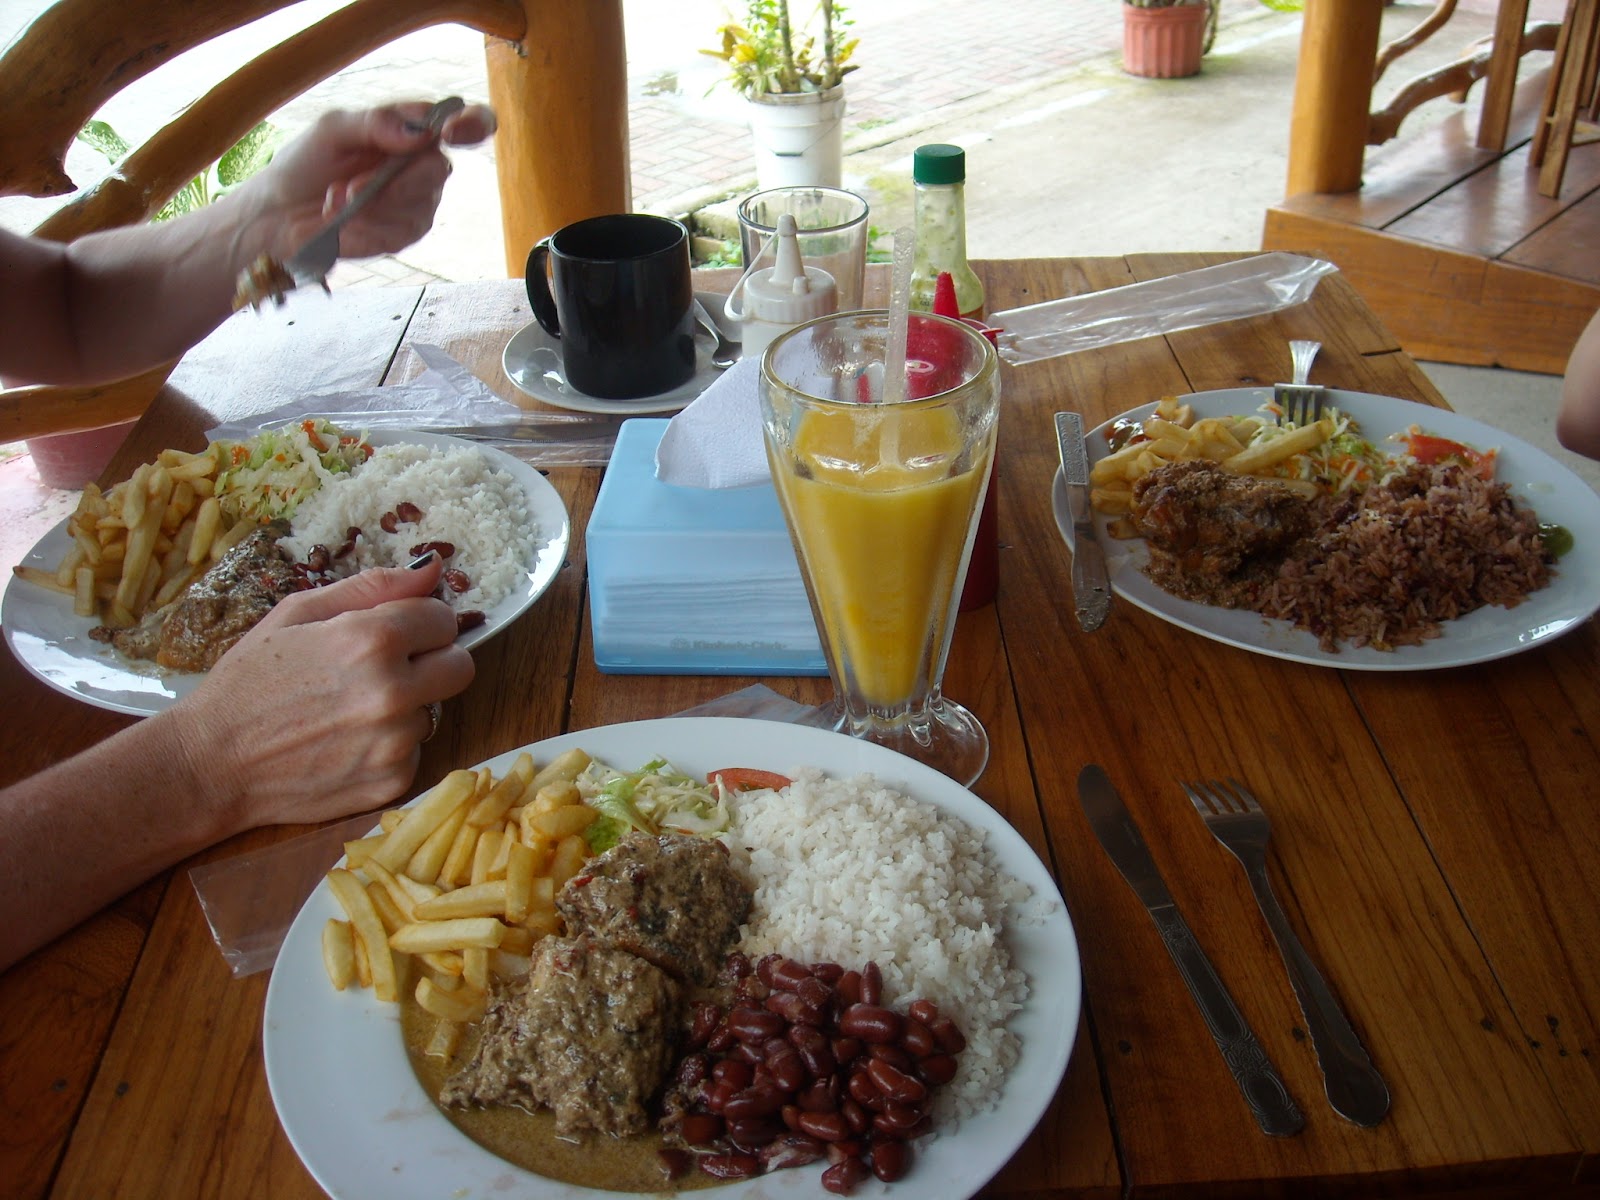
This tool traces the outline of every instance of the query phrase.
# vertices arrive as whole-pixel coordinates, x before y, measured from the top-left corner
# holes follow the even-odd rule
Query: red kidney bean
[[[849,1138],[852,1132],[845,1118],[839,1113],[814,1113],[801,1111],[798,1121],[802,1132],[826,1142],[838,1142]]]
[[[735,987],[735,996],[738,1000],[754,1004],[763,1004],[771,992],[769,985],[761,981],[759,977],[751,974],[737,980]]]
[[[411,557],[415,558],[424,554],[431,550],[435,551],[441,559],[447,560],[453,557],[456,549],[453,543],[440,540],[431,540],[414,545],[410,551]]]
[[[910,1153],[906,1142],[896,1141],[874,1143],[871,1153],[871,1168],[876,1177],[886,1183],[892,1183],[902,1178],[908,1169]]]
[[[732,1032],[727,1026],[725,1017],[719,1017],[719,1021],[706,1040],[706,1049],[713,1053],[725,1053],[737,1040]]]
[[[825,1012],[833,999],[833,989],[819,979],[808,976],[794,988],[795,993],[817,1007],[820,1012]]]
[[[723,1134],[724,1122],[720,1117],[710,1113],[688,1113],[682,1117],[679,1132],[685,1142],[695,1146],[703,1146],[712,1144]]]
[[[816,1006],[795,992],[775,990],[765,1001],[765,1007],[768,1013],[774,1015],[781,1022],[818,1026],[823,1023],[824,1015]]]
[[[832,1194],[849,1195],[870,1176],[870,1168],[859,1158],[846,1158],[823,1171],[821,1178],[822,1184],[825,1190]]]
[[[936,1054],[924,1057],[919,1061],[917,1069],[922,1078],[931,1086],[939,1086],[949,1083],[957,1074],[958,1064],[954,1057],[944,1054]]]
[[[747,1120],[753,1118],[770,1116],[779,1113],[785,1101],[784,1095],[775,1088],[753,1085],[728,1098],[721,1114],[730,1122]]]
[[[397,514],[392,511],[383,513],[379,520],[380,528],[385,532],[390,533],[394,533],[398,531],[399,520]]]
[[[730,1057],[736,1058],[750,1066],[759,1069],[765,1061],[760,1046],[754,1043],[741,1041],[736,1043],[728,1053]]]
[[[866,1151],[866,1144],[858,1140],[852,1139],[837,1143],[830,1143],[826,1145],[825,1152],[830,1163],[835,1164],[850,1158],[860,1158]]]
[[[889,1103],[881,1114],[874,1116],[874,1129],[880,1133],[897,1137],[903,1137],[923,1119],[923,1113],[916,1106],[897,1103]]]
[[[805,965],[785,957],[772,967],[770,983],[774,988],[789,991],[795,991],[801,983],[812,978],[810,971]]]
[[[704,1103],[709,1112],[720,1115],[724,1113],[726,1104],[742,1090],[734,1084],[726,1080],[714,1082],[706,1089]]]
[[[855,970],[847,970],[834,985],[836,995],[847,1006],[861,1002],[861,973]]]
[[[916,1059],[900,1046],[886,1043],[870,1045],[868,1052],[870,1059],[886,1062],[902,1071],[911,1072],[915,1067]]]
[[[829,962],[823,962],[811,965],[812,975],[831,987],[835,985],[845,972],[841,965]]]
[[[790,1027],[787,1035],[807,1070],[813,1078],[822,1078],[833,1074],[836,1068],[836,1060],[828,1040],[817,1028],[808,1025],[798,1024]]]
[[[784,960],[784,956],[776,953],[772,953],[762,957],[756,964],[756,972],[758,977],[770,987],[772,983],[772,971],[776,964]]]
[[[345,540],[334,552],[333,556],[335,560],[342,560],[350,555],[355,550],[355,539],[352,537]]]
[[[740,1060],[724,1058],[718,1061],[710,1069],[711,1076],[716,1082],[731,1081],[738,1090],[749,1087],[753,1079],[753,1070],[750,1065]]]
[[[767,1065],[776,1086],[785,1093],[792,1094],[797,1092],[808,1084],[813,1077],[800,1056],[794,1049],[785,1045],[785,1053],[768,1057]]]
[[[307,565],[310,570],[317,572],[323,572],[328,570],[332,560],[330,552],[327,546],[319,543],[312,546],[307,556]]]
[[[695,1166],[694,1156],[688,1152],[674,1147],[663,1147],[657,1150],[657,1162],[665,1178],[670,1181],[681,1178]]]
[[[761,1167],[759,1158],[751,1154],[713,1154],[701,1156],[699,1160],[700,1169],[713,1177],[723,1179],[740,1179],[754,1177],[760,1173]]]
[[[919,1058],[932,1054],[937,1049],[937,1044],[928,1026],[915,1018],[908,1018],[902,1038],[905,1049],[911,1054]]]
[[[860,1039],[851,1037],[833,1038],[830,1045],[837,1064],[844,1065],[854,1061],[864,1051],[864,1045]]]
[[[840,1015],[838,1024],[841,1033],[847,1036],[856,1037],[867,1043],[889,1043],[897,1040],[903,1030],[903,1018],[892,1010],[863,1002],[849,1007]]]
[[[686,1089],[694,1088],[707,1078],[711,1071],[710,1060],[705,1054],[687,1054],[680,1062],[675,1075],[675,1084]]]
[[[925,1084],[882,1059],[874,1058],[869,1060],[866,1070],[872,1082],[889,1100],[906,1104],[917,1104],[926,1099],[928,1092]]]
[[[785,1131],[781,1121],[768,1117],[734,1120],[728,1121],[728,1139],[735,1149],[752,1154],[770,1143]]]
[[[456,614],[457,634],[479,627],[486,622],[486,614],[479,610],[462,610]]]
[[[466,593],[472,586],[470,578],[462,571],[456,568],[450,568],[445,570],[442,576],[443,583],[452,591],[458,594]]]
[[[785,1104],[780,1111],[780,1117],[786,1127],[795,1132],[799,1132],[798,1118],[803,1109],[797,1104]]]
[[[791,1134],[780,1137],[762,1149],[760,1157],[764,1170],[771,1171],[807,1165],[823,1158],[826,1151],[823,1143],[802,1134]]]
[[[722,1018],[721,1009],[714,1004],[703,1002],[694,1004],[688,1044],[691,1048],[703,1047],[716,1029]]]
[[[928,1026],[941,1049],[952,1055],[961,1053],[966,1048],[966,1039],[950,1017],[940,1017]]]
[[[853,1134],[858,1136],[866,1134],[871,1128],[873,1119],[871,1114],[860,1104],[848,1096],[840,1105],[840,1112],[845,1118]]]
[[[847,1086],[848,1095],[859,1104],[869,1109],[877,1110],[883,1108],[884,1100],[881,1092],[864,1069],[851,1074]]]
[[[908,1015],[914,1020],[926,1026],[939,1018],[939,1010],[933,1002],[926,999],[916,999],[908,1007]]]
[[[749,976],[754,972],[754,967],[747,955],[739,951],[733,951],[725,959],[721,972],[727,979],[738,980]]]
[[[777,1011],[741,1006],[733,1009],[726,1019],[727,1026],[737,1039],[744,1042],[763,1042],[767,1039],[782,1033],[785,1027],[785,1020]]]
[[[877,1006],[881,1004],[883,983],[880,969],[875,962],[869,961],[861,971],[860,1003]]]
[[[395,512],[399,521],[409,523],[418,523],[423,517],[424,513],[418,506],[408,501],[400,501],[396,507]]]
[[[821,1079],[802,1089],[795,1095],[795,1103],[802,1111],[817,1112],[831,1112],[837,1110],[838,1104],[830,1080]]]

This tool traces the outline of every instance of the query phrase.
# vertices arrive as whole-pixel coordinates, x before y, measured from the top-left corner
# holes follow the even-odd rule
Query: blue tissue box
[[[588,582],[596,664],[607,673],[692,674],[827,674],[826,664],[789,535],[772,484],[713,490],[666,485],[655,476],[655,451],[669,421],[659,418],[637,418],[623,422],[586,532]]]

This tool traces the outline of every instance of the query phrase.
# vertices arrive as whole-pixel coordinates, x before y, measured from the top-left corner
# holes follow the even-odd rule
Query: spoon
[[[719,369],[725,369],[735,363],[740,357],[737,344],[730,340],[712,318],[698,299],[693,299],[693,310],[697,321],[704,330],[711,335],[715,343],[711,358],[712,364]]]

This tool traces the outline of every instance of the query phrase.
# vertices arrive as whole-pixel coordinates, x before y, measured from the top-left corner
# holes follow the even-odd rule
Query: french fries
[[[13,570],[27,580],[71,595],[75,614],[115,628],[133,626],[148,612],[169,603],[256,526],[251,520],[229,521],[214,493],[223,455],[215,443],[196,455],[173,449],[163,450],[154,463],[141,464],[129,479],[104,491],[92,483],[86,486],[66,528],[72,543],[54,573],[21,565]]]
[[[338,991],[369,982],[378,999],[395,1000],[408,985],[419,1007],[440,1020],[430,1052],[449,1053],[463,1026],[481,1018],[494,983],[525,971],[535,942],[562,929],[554,898],[564,882],[580,870],[590,853],[582,833],[599,815],[583,803],[573,780],[589,765],[590,757],[580,751],[562,755],[539,770],[525,752],[499,780],[486,771],[455,770],[410,807],[380,819],[380,833],[346,842],[346,863],[327,874],[328,883],[348,920],[330,920],[324,931],[323,958],[330,980]]]
[[[1190,405],[1179,405],[1173,396],[1161,399],[1153,416],[1141,423],[1145,438],[1128,443],[1097,461],[1090,469],[1090,501],[1095,510],[1114,519],[1108,523],[1109,533],[1121,539],[1141,536],[1131,519],[1134,484],[1152,471],[1171,462],[1208,459],[1242,475],[1266,475],[1293,456],[1312,449],[1333,435],[1336,423],[1327,418],[1252,446],[1250,442],[1263,422],[1254,417],[1232,416],[1195,419]],[[1314,484],[1272,476],[1286,486],[1314,494]]]

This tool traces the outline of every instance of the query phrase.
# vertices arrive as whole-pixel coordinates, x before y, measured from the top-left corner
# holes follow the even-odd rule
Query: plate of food
[[[562,369],[561,341],[533,321],[517,332],[508,343],[502,355],[502,369],[511,383],[526,396],[561,408],[590,414],[635,416],[678,412],[707,389],[728,365],[713,362],[714,343],[709,331],[697,324],[695,334],[696,367],[694,375],[684,384],[659,394],[627,399],[601,398],[582,393],[567,382]],[[738,344],[742,331],[724,315],[725,295],[697,291],[695,297],[727,341]]]
[[[1046,1110],[1066,1069],[1080,1015],[1081,973],[1073,928],[1050,874],[1019,834],[989,806],[939,773],[882,747],[816,728],[738,718],[667,718],[580,731],[511,752],[450,776],[358,842],[305,903],[279,953],[265,1003],[263,1056],[280,1123],[307,1168],[330,1196],[407,1198],[658,1194],[698,1186],[727,1197],[823,1197],[845,1175],[860,1195],[970,1197],[1006,1163]]]
[[[430,545],[447,559],[442,595],[456,609],[462,645],[470,649],[504,629],[542,594],[560,570],[571,532],[562,498],[538,471],[499,450],[428,432],[380,430],[365,436],[310,418],[239,442],[216,442],[198,455],[170,449],[103,494],[91,484],[75,513],[47,532],[17,567],[0,602],[0,623],[13,654],[37,678],[67,695],[113,711],[145,716],[160,712],[198,687],[210,665],[282,596],[375,565],[401,565]]]
[[[1544,452],[1508,433],[1444,409],[1377,395],[1327,389],[1324,421],[1301,428],[1276,425],[1270,389],[1239,388],[1174,397],[1129,410],[1090,433],[1091,497],[1114,592],[1123,599],[1177,626],[1232,646],[1301,663],[1369,671],[1437,669],[1493,660],[1543,644],[1585,622],[1600,606],[1600,499],[1591,487]],[[1074,533],[1065,485],[1058,471],[1051,494],[1057,524],[1070,547]]]

